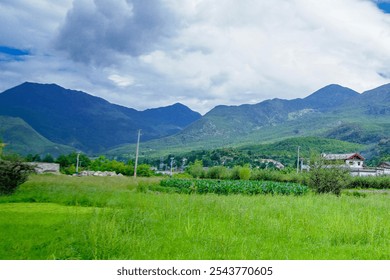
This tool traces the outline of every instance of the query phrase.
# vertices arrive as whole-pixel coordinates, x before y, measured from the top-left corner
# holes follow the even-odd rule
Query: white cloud
[[[303,97],[327,84],[336,83],[362,91],[390,82],[390,15],[382,13],[373,1],[363,0],[282,0],[278,1],[228,0],[222,1],[200,0],[120,0],[112,2],[96,0],[55,1],[41,0],[34,6],[28,1],[5,1],[0,4],[0,45],[4,45],[33,50],[31,55],[23,61],[0,61],[0,83],[4,88],[28,80],[51,83],[56,82],[66,87],[84,90],[107,99],[112,102],[139,109],[161,106],[181,102],[203,113],[220,104],[233,104],[252,103],[275,97],[286,98]]]
[[[122,76],[117,74],[113,74],[108,76],[108,79],[114,82],[117,86],[122,87],[127,87],[133,84],[134,84],[134,78],[130,76]]]

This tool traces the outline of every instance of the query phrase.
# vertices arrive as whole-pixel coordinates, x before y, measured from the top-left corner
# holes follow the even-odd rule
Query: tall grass
[[[386,194],[368,194],[364,197],[323,195],[289,196],[247,196],[241,195],[219,196],[214,194],[198,195],[171,194],[155,192],[138,192],[137,188],[145,184],[158,184],[150,179],[141,182],[130,178],[81,178],[34,176],[15,195],[0,198],[0,259],[7,259],[390,259],[390,196]],[[42,201],[33,203],[29,201]]]

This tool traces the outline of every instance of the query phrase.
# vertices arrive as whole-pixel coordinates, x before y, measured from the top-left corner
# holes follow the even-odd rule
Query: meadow
[[[373,260],[390,259],[390,194],[386,192],[370,192],[346,191],[339,197],[332,195],[317,195],[310,192],[300,196],[288,195],[245,195],[241,194],[221,195],[211,193],[205,194],[185,194],[158,192],[159,178],[102,177],[71,177],[63,175],[34,175],[13,194],[0,197],[0,259],[85,259],[90,260],[107,259],[168,259],[187,260],[240,259],[298,260],[324,259]]]

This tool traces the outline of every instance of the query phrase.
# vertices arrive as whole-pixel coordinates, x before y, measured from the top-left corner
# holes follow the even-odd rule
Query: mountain
[[[348,88],[337,85],[329,85],[313,93],[305,98],[301,98],[290,100],[277,99],[267,100],[257,104],[234,106],[217,106],[202,117],[177,134],[159,140],[143,143],[141,147],[144,153],[155,154],[166,152],[173,153],[185,150],[189,151],[199,149],[215,149],[221,147],[246,145],[273,142],[293,137],[316,136],[335,139],[367,145],[375,145],[381,140],[390,138],[390,84],[360,94]],[[112,150],[107,154],[116,155],[123,153],[123,149],[132,150],[134,147],[124,146]]]
[[[364,145],[373,155],[385,149],[379,143],[389,143],[390,135],[390,84],[361,93],[339,85],[329,85],[316,91],[307,97],[288,100],[276,98],[251,105],[227,106],[221,105],[216,107],[203,116],[178,103],[165,107],[141,111],[110,103],[105,100],[80,91],[68,90],[54,84],[25,83],[0,93],[0,116],[7,116],[0,125],[0,136],[6,142],[19,143],[18,149],[24,153],[51,150],[41,147],[57,147],[57,149],[79,149],[90,154],[106,154],[110,156],[133,157],[138,129],[142,129],[141,146],[141,156],[150,155],[157,156],[187,151],[270,143],[290,138],[312,136],[335,139]],[[41,144],[31,144],[26,135],[34,135],[32,142]]]
[[[159,138],[179,132],[186,126],[200,118],[200,114],[191,110],[187,107],[178,103],[171,106],[141,111],[113,104],[101,98],[90,95],[84,92],[66,89],[54,84],[40,84],[27,82],[0,93],[0,115],[19,118],[23,120],[38,133],[52,142],[74,147],[88,153],[99,153],[120,144],[136,142],[137,129],[142,129],[143,140],[147,140]]]
[[[25,122],[21,119],[12,117],[4,116],[0,116],[0,133],[2,142],[6,143],[5,152],[15,152],[19,154],[25,155],[30,154],[38,154],[43,155],[50,154],[55,157],[61,154],[67,154],[75,150],[74,148],[67,146],[54,143],[50,141],[41,135]]]

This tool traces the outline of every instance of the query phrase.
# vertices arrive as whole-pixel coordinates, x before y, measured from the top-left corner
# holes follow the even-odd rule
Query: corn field
[[[219,180],[197,179],[177,179],[172,178],[168,179],[165,179],[160,182],[161,186],[179,193],[195,193],[200,194],[213,193],[223,195],[236,194],[257,195],[261,194],[282,195],[303,195],[308,192],[308,187],[295,183],[285,183],[269,181],[260,181],[238,180]]]

